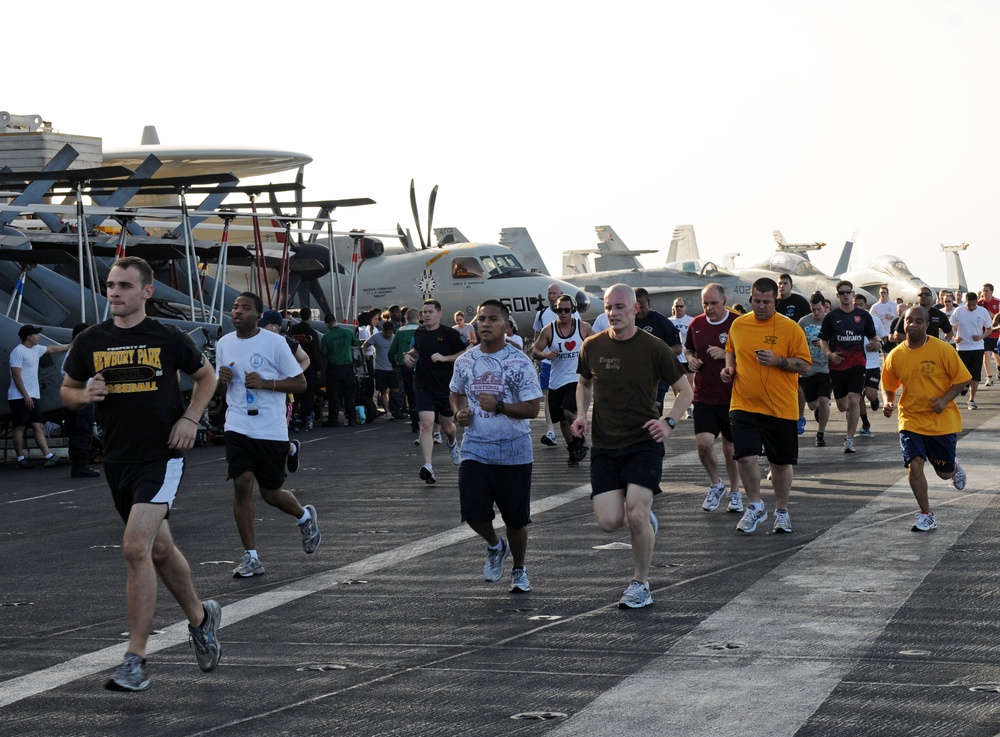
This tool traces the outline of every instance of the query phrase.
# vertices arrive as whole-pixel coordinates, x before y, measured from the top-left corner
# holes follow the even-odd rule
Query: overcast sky
[[[315,158],[305,172],[308,199],[369,196],[379,204],[341,213],[343,226],[378,231],[409,223],[408,184],[415,177],[423,205],[434,183],[440,186],[434,225],[458,227],[473,240],[496,241],[501,226],[527,226],[553,273],[561,273],[561,251],[595,246],[594,225],[610,224],[632,248],[667,248],[674,224],[693,223],[703,257],[721,260],[723,253],[738,252],[737,266],[750,264],[774,249],[771,231],[779,228],[790,241],[824,241],[831,245],[812,259],[829,272],[850,233],[861,231],[855,261],[859,266],[884,253],[898,254],[931,285],[944,282],[940,243],[971,243],[962,258],[971,284],[1000,280],[998,196],[997,93],[1000,68],[1000,3],[959,0],[654,2],[361,3],[345,2],[140,3],[114,1],[61,7],[24,3],[5,9],[6,33],[4,90],[0,108],[15,114],[40,114],[61,132],[102,137],[107,148],[137,145],[144,125],[156,124],[162,144],[243,146],[300,151]],[[663,257],[648,255],[646,265],[662,264]]]

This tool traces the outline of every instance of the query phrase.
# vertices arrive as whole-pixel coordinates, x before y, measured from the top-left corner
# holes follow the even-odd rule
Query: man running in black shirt
[[[221,621],[221,606],[214,600],[201,601],[194,588],[189,565],[173,541],[167,521],[184,469],[183,451],[193,447],[203,411],[213,395],[216,382],[212,367],[185,333],[146,317],[146,302],[154,292],[152,268],[141,258],[127,257],[114,262],[107,280],[107,298],[113,318],[84,331],[75,341],[64,364],[66,374],[61,390],[63,404],[74,411],[96,402],[104,434],[105,472],[118,511],[126,524],[122,547],[127,569],[126,598],[129,627],[128,647],[123,663],[105,684],[109,690],[142,691],[150,686],[145,657],[147,641],[154,619],[158,575],[184,611],[200,668],[207,673],[216,667],[222,652],[216,633]],[[195,382],[190,403],[185,410],[176,372],[186,372]]]

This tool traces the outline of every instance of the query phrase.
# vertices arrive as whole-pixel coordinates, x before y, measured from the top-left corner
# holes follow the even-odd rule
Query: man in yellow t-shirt
[[[898,424],[901,449],[911,488],[920,508],[913,531],[930,531],[938,527],[930,507],[924,465],[928,459],[941,479],[951,479],[955,489],[965,489],[967,477],[956,457],[957,435],[961,430],[961,414],[953,400],[969,385],[972,376],[955,350],[948,344],[927,334],[928,311],[920,306],[910,308],[904,315],[903,322],[906,338],[887,355],[882,372],[882,384],[885,401],[883,415],[890,418],[895,408],[896,392],[902,384],[903,390],[900,398]]]
[[[720,372],[723,382],[733,382],[730,417],[734,447],[734,458],[738,461],[741,480],[749,501],[747,509],[736,530],[745,534],[754,533],[758,523],[766,521],[767,515],[760,491],[760,470],[758,460],[762,447],[770,463],[775,500],[774,533],[790,533],[792,529],[787,507],[798,448],[798,376],[811,368],[811,358],[804,331],[795,321],[776,313],[777,284],[770,278],[760,278],[752,284],[750,300],[752,311],[733,322],[726,347],[726,367]]]

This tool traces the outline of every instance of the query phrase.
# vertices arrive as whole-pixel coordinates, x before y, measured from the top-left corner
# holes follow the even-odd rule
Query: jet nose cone
[[[578,313],[585,314],[588,310],[591,303],[591,298],[582,290],[578,290],[574,298],[577,308]]]

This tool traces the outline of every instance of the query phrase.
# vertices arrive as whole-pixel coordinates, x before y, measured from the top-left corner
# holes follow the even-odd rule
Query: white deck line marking
[[[341,583],[475,537],[475,533],[465,524],[333,570],[323,572],[281,587],[226,605],[223,610],[223,628],[306,596],[328,589]],[[127,643],[122,642],[16,678],[0,682],[0,708],[82,678],[112,669],[120,663],[126,650]],[[552,496],[531,500],[531,514],[540,514],[589,496],[590,485],[586,484]],[[148,641],[147,655],[182,644],[188,640],[187,620],[170,625],[161,635],[152,636]],[[495,523],[499,528],[503,521],[498,517]]]
[[[991,457],[1000,418],[996,418],[959,440],[959,458],[984,460],[962,464],[970,476],[966,492],[957,492],[929,471],[931,507],[938,510],[939,529],[931,533],[912,533],[909,522],[892,513],[905,503],[916,507],[905,478],[820,536],[705,620],[638,673],[625,679],[549,734],[553,737],[587,736],[618,733],[626,725],[630,735],[665,737],[790,737],[798,731],[848,673],[952,545],[991,502],[997,492],[975,490],[990,487],[995,469],[985,461]],[[738,649],[717,650],[712,644],[746,643]],[[872,526],[873,520],[884,520],[885,525]]]

